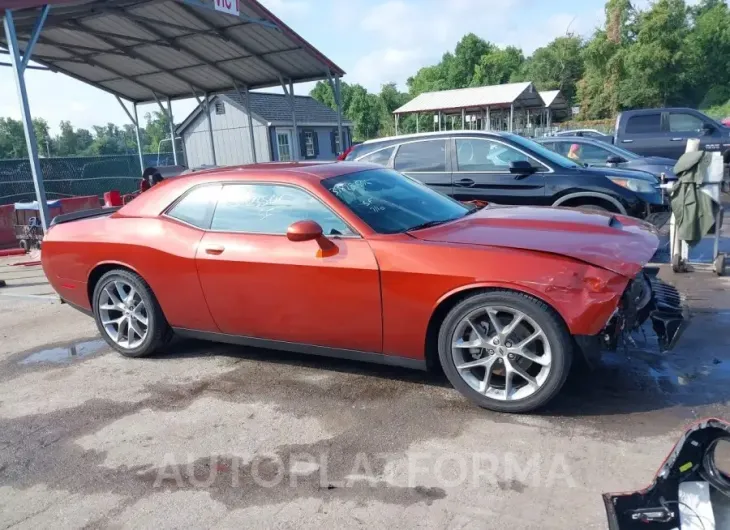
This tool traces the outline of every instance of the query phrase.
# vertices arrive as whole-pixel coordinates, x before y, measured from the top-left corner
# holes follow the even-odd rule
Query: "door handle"
[[[623,140],[622,143],[632,143],[635,141],[633,140]]]
[[[220,245],[212,245],[205,247],[205,251],[207,254],[214,255],[219,255],[223,253],[225,249],[225,247]]]
[[[675,142],[679,141],[683,141],[685,139],[683,138],[671,138],[671,141]]]
[[[474,180],[466,178],[462,178],[464,179],[461,179],[455,183],[456,186],[465,187],[470,187],[474,186],[475,182]]]

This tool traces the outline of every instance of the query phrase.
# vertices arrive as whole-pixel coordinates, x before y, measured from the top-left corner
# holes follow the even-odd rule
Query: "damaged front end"
[[[576,342],[590,366],[597,366],[603,350],[616,351],[621,345],[625,348],[636,345],[632,334],[641,329],[646,320],[650,320],[661,352],[671,350],[676,344],[689,322],[688,312],[684,308],[678,290],[657,278],[657,269],[645,267],[627,286],[617,307],[600,333],[593,336],[575,336]]]
[[[661,350],[666,351],[674,347],[689,321],[687,313],[681,302],[681,298],[677,290],[657,277],[658,269],[646,268],[628,284],[619,305],[600,335],[603,348],[615,350],[621,345],[635,345],[631,334],[639,329],[650,318]]]

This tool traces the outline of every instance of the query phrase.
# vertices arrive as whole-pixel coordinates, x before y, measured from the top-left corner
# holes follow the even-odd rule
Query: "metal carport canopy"
[[[174,161],[178,163],[174,132],[174,122],[170,100],[193,97],[202,105],[208,102],[208,94],[235,91],[246,93],[251,89],[280,86],[290,100],[295,132],[297,127],[294,105],[294,83],[327,79],[333,89],[338,109],[338,133],[341,147],[343,143],[340,78],[344,71],[327,58],[255,0],[3,0],[0,11],[3,17],[4,35],[0,35],[0,51],[9,55],[17,86],[26,141],[42,225],[46,229],[50,221],[25,82],[24,74],[30,59],[55,72],[59,72],[115,95],[135,127],[140,163],[144,168],[137,104],[156,101],[169,116]],[[208,113],[210,145],[214,166],[216,159],[211,119]],[[298,134],[293,134],[294,161],[299,157]],[[253,127],[249,113],[249,136],[253,146]],[[123,98],[133,103],[133,113],[122,103]],[[161,99],[167,99],[167,110],[162,105]]]
[[[11,0],[5,8],[12,8],[20,48],[25,49],[43,5],[52,5],[33,51],[33,61],[135,103],[151,102],[161,98],[188,98],[198,94],[230,91],[238,86],[255,89],[340,76],[345,72],[255,0],[238,0],[240,14],[236,16],[214,10],[216,0],[103,0],[68,1]],[[7,49],[8,45],[4,35],[0,35],[0,44]]]

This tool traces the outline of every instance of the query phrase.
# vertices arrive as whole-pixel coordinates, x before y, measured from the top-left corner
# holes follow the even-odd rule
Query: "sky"
[[[382,83],[395,82],[405,90],[405,81],[421,67],[437,63],[445,52],[453,49],[462,36],[470,32],[501,46],[512,45],[522,48],[526,55],[569,31],[586,37],[603,24],[605,0],[284,0],[259,0],[290,27],[346,71],[344,82],[361,84],[371,91],[378,91]],[[53,133],[57,133],[60,120],[69,120],[76,127],[88,128],[110,122],[122,125],[129,121],[114,97],[107,93],[60,74],[28,69],[25,75],[33,117],[46,118]],[[10,67],[0,67],[0,116],[21,118],[15,83]],[[196,105],[193,99],[172,102],[175,122],[180,124]],[[295,93],[306,95],[314,84],[295,85]],[[153,104],[140,107],[140,116],[159,108]],[[634,1],[637,7],[647,6],[650,0]]]

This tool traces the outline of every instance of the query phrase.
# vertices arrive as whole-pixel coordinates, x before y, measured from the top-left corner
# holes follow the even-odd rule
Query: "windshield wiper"
[[[416,225],[405,230],[405,232],[408,232],[427,228],[439,225],[447,222],[453,219],[447,219],[445,220],[436,220],[430,221]]]

